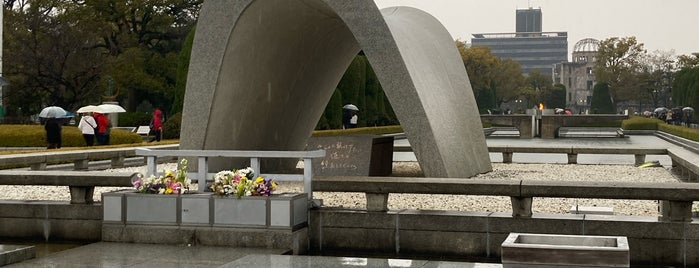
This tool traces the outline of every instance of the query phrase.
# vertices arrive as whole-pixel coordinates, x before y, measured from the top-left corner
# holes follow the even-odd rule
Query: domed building
[[[553,76],[553,82],[563,84],[566,88],[566,108],[576,113],[580,113],[584,114],[588,113],[595,81],[593,71],[594,64],[599,47],[599,41],[591,38],[587,38],[576,42],[572,55],[572,62],[565,62],[554,65]]]

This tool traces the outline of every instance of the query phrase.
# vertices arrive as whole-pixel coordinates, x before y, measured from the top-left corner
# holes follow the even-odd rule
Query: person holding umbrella
[[[103,114],[95,111],[94,116],[95,121],[96,119],[97,125],[97,129],[96,138],[99,145],[108,145],[109,143],[109,133],[111,126],[111,124],[109,120],[106,115]]]
[[[57,118],[51,117],[53,118],[48,118],[44,126],[46,131],[47,145],[47,149],[60,149],[62,141],[62,133],[61,120]]]
[[[86,146],[93,146],[95,137],[95,131],[98,126],[94,118],[88,113],[84,113],[78,125],[78,127],[80,130],[86,143]]]
[[[356,128],[357,126],[358,118],[357,111],[359,110],[357,106],[352,104],[347,104],[343,106],[343,129]]]
[[[63,108],[55,106],[50,106],[45,108],[39,113],[39,117],[47,119],[44,126],[46,133],[47,145],[47,149],[57,149],[61,148],[62,138],[61,131],[61,127],[62,119],[66,117],[67,113]]]

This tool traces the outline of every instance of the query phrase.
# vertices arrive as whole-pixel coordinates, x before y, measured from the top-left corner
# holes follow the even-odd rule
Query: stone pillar
[[[111,165],[113,168],[122,167],[124,166],[124,161],[125,157],[123,156],[119,156],[111,158]]]
[[[511,197],[511,200],[513,212],[512,216],[515,217],[531,217],[532,215],[532,206],[533,198],[531,197]]]
[[[635,154],[635,165],[638,166],[639,166],[646,162],[645,161],[646,155],[644,154]]]
[[[512,163],[513,153],[514,152],[503,152],[502,155],[503,159],[503,163]]]
[[[70,203],[73,204],[93,204],[94,187],[87,187],[69,186],[69,188],[71,199]]]
[[[74,170],[88,170],[89,166],[89,160],[87,159],[84,159],[80,160],[76,160],[74,163]]]
[[[568,164],[577,164],[577,158],[578,154],[574,153],[569,153],[568,155],[567,153],[568,159]]]
[[[33,170],[45,170],[47,165],[45,162],[43,163],[37,163],[31,164],[30,169]]]
[[[388,199],[389,194],[385,193],[366,193],[367,211],[374,212],[384,212],[388,211],[387,205]]]
[[[692,210],[691,212],[693,202],[689,201],[676,201],[660,200],[660,210],[662,217],[661,219],[664,221],[671,221],[675,222],[678,221],[682,221],[687,222],[692,220]]]

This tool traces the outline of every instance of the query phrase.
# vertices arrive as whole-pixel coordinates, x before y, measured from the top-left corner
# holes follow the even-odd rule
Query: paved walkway
[[[456,262],[397,259],[341,257],[313,256],[298,256],[282,255],[285,250],[196,246],[191,247],[168,245],[114,243],[99,242],[54,253],[4,267],[152,267],[156,266],[167,267],[276,267],[280,268],[293,267],[432,267],[437,268],[466,267],[479,268],[502,267],[502,264]],[[675,145],[653,136],[635,136],[630,139],[596,139],[582,140],[583,144],[599,146],[654,146],[675,147]],[[552,140],[530,139],[509,139],[487,139],[488,145],[509,144],[545,145],[575,143],[579,144],[582,139],[562,139]],[[600,163],[633,162],[632,156],[628,159],[611,156],[594,155],[590,157],[590,163]],[[565,162],[564,156],[555,156],[540,154],[535,157],[536,162]],[[401,155],[397,152],[393,161],[414,161],[414,155]],[[669,156],[657,156],[663,165],[669,165]],[[491,160],[496,161],[499,154],[491,154]],[[515,157],[515,162],[527,162],[527,156],[518,161]],[[656,160],[649,156],[649,160]]]
[[[453,267],[480,268],[502,267],[501,264],[454,262],[419,260],[369,258],[283,255],[284,250],[196,246],[191,247],[168,245],[114,243],[99,242],[55,253],[39,258],[5,266],[9,268],[28,267],[128,267],[136,268],[141,267],[186,267],[190,268],[223,267],[268,267],[281,268],[304,267],[412,267],[432,268],[449,268]]]

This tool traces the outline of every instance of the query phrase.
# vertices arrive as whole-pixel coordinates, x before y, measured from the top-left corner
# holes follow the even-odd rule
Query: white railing
[[[136,148],[136,155],[144,156],[146,159],[147,167],[146,176],[158,174],[157,167],[157,157],[180,157],[197,158],[197,173],[193,174],[192,179],[198,183],[200,191],[205,189],[207,181],[212,177],[212,173],[208,172],[209,168],[208,163],[209,158],[250,158],[250,166],[261,176],[271,176],[280,180],[295,181],[304,181],[304,192],[308,194],[309,200],[312,200],[312,183],[313,173],[312,160],[316,158],[323,158],[326,154],[325,150],[303,151],[254,151],[232,150],[153,150],[145,148]],[[303,171],[303,175],[297,174],[264,174],[260,168],[260,158],[279,158],[302,159],[304,164]]]

